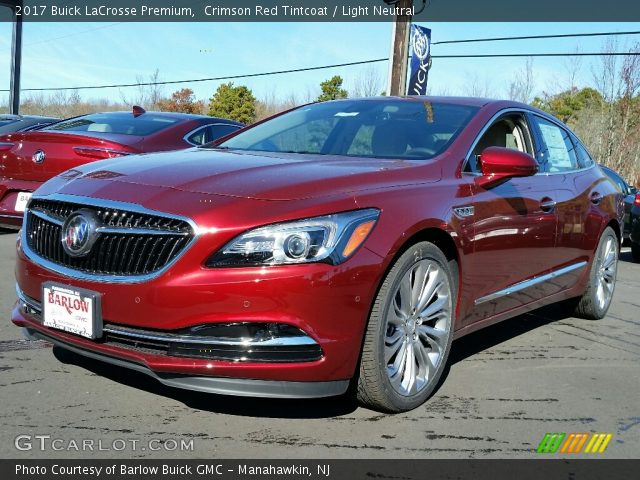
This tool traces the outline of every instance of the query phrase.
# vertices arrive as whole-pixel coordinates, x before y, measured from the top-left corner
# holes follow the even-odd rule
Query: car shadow
[[[78,366],[115,382],[160,396],[166,397],[182,403],[188,407],[209,412],[250,417],[299,419],[327,418],[339,416],[351,413],[356,410],[357,405],[350,395],[320,399],[305,399],[299,400],[259,398],[253,397],[240,397],[191,391],[166,386],[148,375],[88,358],[59,347],[53,347],[53,353],[56,358],[63,363]]]
[[[77,366],[121,384],[180,402],[191,408],[216,413],[249,417],[298,419],[328,418],[349,414],[359,408],[352,390],[341,396],[318,399],[291,400],[287,399],[269,399],[249,397],[238,397],[189,391],[166,386],[145,374],[97,361],[55,346],[53,352],[55,357],[63,363]],[[432,395],[435,395],[450,373],[451,366],[481,352],[547,324],[569,317],[561,306],[549,306],[502,322],[473,333],[455,341],[448,363],[437,387]]]
[[[15,234],[19,231],[12,229],[10,229],[0,228],[0,235],[13,234]]]

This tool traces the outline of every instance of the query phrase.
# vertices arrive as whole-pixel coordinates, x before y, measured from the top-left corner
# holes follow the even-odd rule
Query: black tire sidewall
[[[598,278],[598,271],[602,260],[601,256],[607,240],[608,238],[612,238],[617,250],[617,254],[616,263],[619,259],[620,249],[618,243],[618,239],[615,233],[611,227],[607,227],[601,236],[593,261],[591,270],[589,276],[589,292],[596,317],[601,318],[605,316],[612,302],[613,295],[615,291],[615,287],[617,280],[617,268],[611,297],[606,305],[602,309],[598,304],[597,298]]]
[[[427,398],[431,395],[437,386],[447,363],[453,337],[454,319],[454,313],[450,316],[449,337],[441,362],[432,378],[424,389],[412,396],[404,396],[395,391],[387,374],[384,360],[386,315],[390,308],[392,308],[393,294],[407,271],[417,262],[423,260],[435,261],[441,268],[447,277],[450,289],[449,308],[453,313],[456,305],[456,282],[452,277],[452,273],[448,261],[444,255],[434,244],[427,242],[421,242],[411,247],[399,258],[387,277],[390,281],[386,292],[382,292],[385,296],[382,304],[381,315],[377,320],[378,324],[376,340],[377,344],[377,363],[379,380],[384,386],[384,393],[398,410],[407,410],[412,409],[425,402]]]

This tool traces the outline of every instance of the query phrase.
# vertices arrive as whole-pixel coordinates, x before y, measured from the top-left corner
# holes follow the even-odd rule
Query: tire
[[[640,243],[632,243],[631,248],[632,258],[635,263],[640,263]]]
[[[384,280],[372,308],[364,340],[357,383],[357,399],[363,406],[383,412],[399,412],[411,410],[424,403],[437,387],[446,365],[453,337],[454,313],[457,277],[452,274],[455,270],[440,249],[428,242],[421,242],[409,248],[394,264]]]
[[[582,297],[577,300],[574,315],[581,318],[593,320],[602,319],[606,314],[611,303],[615,287],[619,249],[618,239],[612,227],[607,227],[602,234],[594,256],[589,274],[587,287]]]

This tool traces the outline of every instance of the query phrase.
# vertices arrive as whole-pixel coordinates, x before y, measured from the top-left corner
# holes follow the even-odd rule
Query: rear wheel
[[[582,318],[595,320],[603,318],[606,314],[611,303],[615,287],[617,268],[619,253],[619,246],[618,239],[614,231],[611,227],[607,227],[604,231],[600,239],[591,267],[588,284],[583,296],[579,299],[575,309],[575,315]]]
[[[357,388],[358,400],[364,405],[379,411],[397,412],[410,410],[422,404],[431,394],[436,387],[444,369],[450,351],[453,334],[453,316],[456,294],[455,283],[448,260],[436,246],[427,242],[421,242],[408,249],[396,262],[384,280],[372,309],[364,342]]]

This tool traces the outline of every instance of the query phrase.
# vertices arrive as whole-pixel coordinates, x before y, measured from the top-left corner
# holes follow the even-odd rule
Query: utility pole
[[[12,46],[10,68],[10,113],[15,114],[19,114],[20,98],[21,57],[22,51],[22,16],[17,16],[17,6],[22,5],[22,0],[10,1],[0,1],[0,7],[7,7],[11,10],[13,23]]]
[[[397,15],[393,26],[391,47],[389,63],[388,95],[393,96],[406,94],[407,65],[409,52],[409,38],[411,22],[411,15]],[[413,4],[413,0],[400,0],[395,4],[402,9],[411,8]]]

